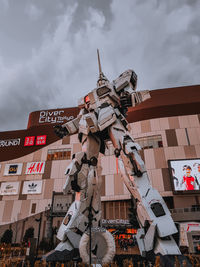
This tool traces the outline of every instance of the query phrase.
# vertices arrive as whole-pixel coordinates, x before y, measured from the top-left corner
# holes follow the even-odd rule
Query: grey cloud
[[[0,40],[5,39],[0,44],[0,114],[1,130],[25,128],[29,112],[40,109],[76,106],[79,98],[95,87],[98,75],[96,49],[99,47],[104,74],[111,80],[116,78],[120,73],[129,68],[133,68],[138,75],[139,80],[138,89],[154,89],[199,83],[200,66],[198,61],[200,49],[199,13],[200,7],[198,1],[178,0],[160,1],[152,0],[148,1],[136,0],[91,1],[87,0],[70,1],[34,1],[30,0],[26,2],[29,7],[33,4],[43,14],[35,20],[31,20],[25,11],[25,0],[20,0],[22,11],[10,0],[6,18],[0,18],[1,22],[5,22],[6,27],[0,26]],[[9,54],[11,63],[7,64]],[[13,30],[9,20],[14,26]]]

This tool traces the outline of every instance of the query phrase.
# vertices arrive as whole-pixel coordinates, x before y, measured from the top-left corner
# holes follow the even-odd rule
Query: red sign
[[[39,174],[44,173],[44,171],[45,163],[43,162],[29,162],[31,163],[27,163],[26,174]]]
[[[35,136],[28,136],[30,137],[25,137],[24,147],[25,146],[33,146],[34,144]]]
[[[46,137],[48,136],[44,135],[41,135],[43,136],[37,136],[36,143],[36,145],[45,145],[46,143]]]

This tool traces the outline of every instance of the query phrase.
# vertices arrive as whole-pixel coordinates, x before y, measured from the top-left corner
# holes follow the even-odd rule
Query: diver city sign
[[[40,111],[39,118],[39,122],[40,124],[45,123],[63,123],[65,121],[69,121],[73,119],[74,119],[74,117],[73,115],[67,116],[65,115],[65,111],[63,110],[52,110],[54,111],[45,110],[47,111],[43,110],[45,111]]]

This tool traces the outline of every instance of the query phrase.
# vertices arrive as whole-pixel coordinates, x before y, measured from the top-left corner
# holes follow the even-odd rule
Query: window
[[[31,214],[35,213],[36,209],[36,203],[32,203],[31,212]]]
[[[153,148],[163,147],[162,136],[160,135],[157,135],[153,136],[143,137],[139,138],[135,138],[134,141],[140,145],[142,149],[146,149]]]
[[[104,202],[102,215],[104,219],[127,219],[128,217],[129,210],[130,206],[130,200],[126,200],[122,201],[112,201]]]
[[[67,149],[52,149],[48,150],[47,159],[48,161],[57,160],[67,160],[71,159],[71,149],[65,148]]]

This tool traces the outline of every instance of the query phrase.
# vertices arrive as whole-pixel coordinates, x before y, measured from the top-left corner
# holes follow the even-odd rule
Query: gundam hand
[[[130,94],[127,92],[123,92],[120,96],[120,101],[121,107],[125,108],[133,106],[132,105],[132,103],[131,94]]]
[[[61,138],[62,138],[70,133],[68,132],[67,128],[65,128],[60,125],[55,125],[54,127],[54,131],[57,136]]]

